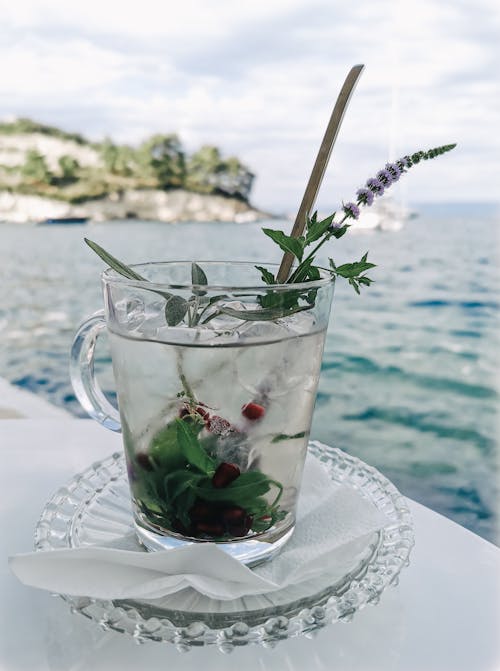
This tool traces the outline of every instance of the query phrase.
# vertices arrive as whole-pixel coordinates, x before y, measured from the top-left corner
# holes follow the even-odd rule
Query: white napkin
[[[197,543],[177,549],[147,553],[139,550],[131,535],[124,536],[120,545],[138,549],[132,550],[109,547],[91,546],[15,555],[9,558],[10,569],[24,584],[58,593],[102,599],[156,599],[189,587],[211,598],[223,600],[235,599],[243,596],[269,593],[327,573],[331,580],[339,579],[359,561],[360,553],[365,552],[374,533],[391,521],[351,486],[334,484],[317,458],[309,455],[306,460],[294,535],[277,558],[251,570],[212,543]]]

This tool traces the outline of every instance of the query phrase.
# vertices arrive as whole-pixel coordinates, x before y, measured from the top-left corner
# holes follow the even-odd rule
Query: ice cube
[[[277,322],[291,334],[289,335],[305,335],[313,332],[317,330],[316,325],[317,321],[313,312],[305,310],[281,319]]]
[[[281,340],[287,337],[288,331],[285,325],[277,322],[263,321],[250,321],[245,323],[238,328],[238,334],[241,339],[254,341],[271,342],[278,340]]]
[[[211,319],[207,323],[202,325],[204,329],[227,333],[231,333],[241,325],[243,321],[238,318],[223,313]],[[240,311],[248,310],[247,305],[239,301],[222,301],[216,304],[215,304],[205,313],[204,318],[210,316],[210,314],[215,313],[222,307],[226,307],[233,310]]]
[[[137,328],[137,329],[145,338],[152,339],[157,337],[159,329],[166,326],[165,308],[166,300],[159,300],[146,304],[144,311],[144,319]]]
[[[144,303],[139,297],[133,297],[131,298],[117,301],[114,307],[114,311],[115,317],[119,324],[126,327],[128,330],[132,330],[138,327],[145,319],[144,310]]]

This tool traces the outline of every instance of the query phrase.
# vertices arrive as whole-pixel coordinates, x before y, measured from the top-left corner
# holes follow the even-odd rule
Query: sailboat
[[[384,196],[378,200],[370,208],[362,208],[359,219],[355,221],[351,221],[351,231],[381,230],[382,231],[399,231],[409,219],[414,218],[416,214],[408,209],[405,205],[398,203],[395,199],[388,196]]]

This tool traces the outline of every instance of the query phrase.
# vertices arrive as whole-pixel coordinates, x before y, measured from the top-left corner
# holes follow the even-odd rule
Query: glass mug
[[[140,543],[148,550],[169,549],[197,542],[213,542],[245,564],[254,565],[275,555],[292,535],[335,281],[327,272],[318,280],[301,284],[262,285],[259,272],[252,263],[203,262],[167,262],[133,265],[142,280],[128,279],[109,269],[102,274],[105,309],[88,318],[79,328],[71,350],[71,379],[78,400],[89,415],[111,430],[122,431],[136,532]],[[104,329],[108,330],[119,412],[106,399],[94,377],[93,356],[97,337]]]

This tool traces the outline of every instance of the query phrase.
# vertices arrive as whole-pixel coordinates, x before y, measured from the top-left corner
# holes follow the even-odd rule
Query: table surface
[[[500,668],[499,624],[500,620],[500,551],[495,546],[419,504],[409,501],[415,524],[416,543],[409,567],[401,573],[399,587],[386,589],[378,606],[369,606],[356,614],[352,622],[329,625],[311,638],[302,636],[279,643],[274,649],[247,645],[226,656],[213,647],[196,648],[183,655],[171,645],[149,642],[139,646],[128,636],[114,632],[106,632],[80,615],[71,615],[65,602],[42,591],[23,586],[9,572],[6,556],[32,550],[34,528],[47,499],[75,473],[121,448],[121,437],[104,429],[90,420],[62,419],[12,419],[0,421],[0,450],[2,465],[0,470],[3,561],[0,573],[2,604],[0,670],[67,670],[190,669],[282,670],[391,671],[492,671]]]

